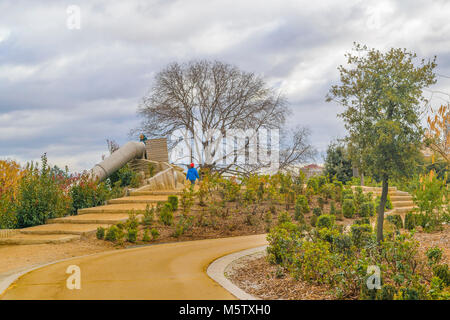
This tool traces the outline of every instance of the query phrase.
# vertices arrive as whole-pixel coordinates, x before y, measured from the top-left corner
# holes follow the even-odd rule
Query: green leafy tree
[[[325,169],[325,175],[332,177],[336,177],[337,181],[342,181],[344,184],[352,179],[352,164],[350,159],[348,153],[343,145],[336,143],[332,142],[328,147],[325,161],[324,165]]]
[[[358,153],[361,157],[361,163],[364,170],[374,176],[378,176],[382,182],[382,189],[381,204],[378,208],[377,229],[377,242],[383,241],[383,232],[384,210],[388,192],[389,180],[409,176],[419,157],[422,138],[424,132],[420,122],[420,103],[426,101],[422,94],[423,88],[436,83],[434,71],[436,58],[427,61],[423,59],[416,64],[416,54],[399,48],[392,48],[386,52],[368,48],[356,43],[354,47],[355,54],[350,53],[346,54],[348,67],[338,66],[341,84],[332,86],[327,96],[327,101],[335,101],[344,106],[346,110],[340,114],[349,133],[347,139],[353,146],[358,146]]]

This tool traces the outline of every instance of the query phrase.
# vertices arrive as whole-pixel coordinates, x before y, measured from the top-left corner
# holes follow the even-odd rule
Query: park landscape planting
[[[402,49],[392,49],[385,53],[355,44],[356,55],[347,54],[348,62],[353,68],[339,67],[341,84],[331,88],[327,101],[336,101],[347,109],[340,115],[350,133],[344,140],[329,145],[323,175],[314,175],[307,178],[302,170],[281,170],[270,175],[248,172],[225,174],[212,166],[200,168],[201,179],[194,188],[188,183],[179,190],[167,190],[167,200],[150,200],[144,209],[129,210],[127,220],[99,227],[89,239],[109,249],[160,243],[267,233],[267,255],[246,262],[229,276],[232,281],[257,296],[269,299],[295,299],[446,300],[450,299],[449,204],[448,150],[450,139],[446,136],[443,146],[439,139],[447,122],[435,120],[449,115],[442,107],[435,118],[429,120],[431,136],[421,129],[418,102],[423,102],[422,89],[434,83],[435,58],[416,66],[413,62],[415,55]],[[126,201],[127,190],[141,186],[144,179],[127,164],[103,182],[92,180],[88,174],[72,174],[57,167],[49,167],[45,153],[39,163],[30,163],[23,167],[11,160],[0,160],[0,229],[16,229],[42,225],[55,218],[80,215],[81,210],[105,205],[108,200]],[[419,151],[425,144],[435,151],[431,159],[427,159]],[[379,270],[379,283],[373,281],[373,267]],[[359,170],[358,178],[352,176],[354,168]]]

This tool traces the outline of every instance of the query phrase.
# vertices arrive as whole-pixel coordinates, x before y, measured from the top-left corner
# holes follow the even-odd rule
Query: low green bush
[[[367,201],[363,203],[362,202],[361,208],[359,212],[359,214],[361,217],[365,217],[374,216],[375,214],[375,205],[373,201]]]
[[[134,243],[138,240],[137,239],[138,230],[136,229],[130,228],[132,229],[128,229],[127,234],[127,240],[132,243]]]
[[[416,225],[415,222],[415,215],[411,212],[407,212],[405,216],[404,227],[409,230],[410,230],[414,229]]]
[[[278,224],[282,224],[287,222],[291,222],[292,221],[291,216],[288,211],[282,211],[278,216]]]
[[[322,214],[322,209],[318,207],[314,208],[313,209],[313,214],[318,217],[319,216]]]
[[[118,240],[120,231],[118,227],[114,225],[112,225],[112,226],[108,228],[106,233],[105,240],[113,242],[117,240]]]
[[[316,215],[312,215],[310,218],[310,222],[311,226],[315,227],[317,222],[318,216]]]
[[[153,227],[150,231],[151,235],[153,240],[156,240],[159,236],[160,234],[158,230],[154,228]]]
[[[165,225],[169,226],[173,224],[173,210],[171,204],[167,202],[161,207],[158,214],[160,222]]]
[[[150,234],[148,229],[145,229],[143,235],[142,241],[147,242],[148,242],[152,239],[150,239]]]
[[[397,214],[391,214],[386,217],[386,220],[393,224],[396,228],[397,229],[402,229],[403,227],[403,222],[401,216]]]
[[[359,225],[355,224],[354,223],[351,227],[351,232],[352,240],[355,245],[360,246],[364,245],[370,237],[372,232],[372,228],[370,225],[366,224]]]
[[[345,199],[342,206],[342,210],[344,217],[349,218],[353,218],[355,211],[355,207],[353,201],[349,199]]]
[[[320,215],[317,220],[317,225],[316,223],[317,228],[330,228],[334,225],[335,221],[335,216],[331,215]]]
[[[96,233],[96,235],[97,239],[102,240],[104,239],[105,235],[105,228],[101,227],[98,227]]]
[[[331,201],[330,204],[330,211],[329,213],[333,215],[337,214],[336,213],[336,206],[334,201]]]
[[[155,211],[154,207],[151,207],[147,204],[143,215],[142,222],[145,225],[150,225],[154,222],[155,216]]]
[[[175,211],[178,209],[178,197],[175,195],[169,195],[168,197],[168,201],[171,205],[174,212]]]

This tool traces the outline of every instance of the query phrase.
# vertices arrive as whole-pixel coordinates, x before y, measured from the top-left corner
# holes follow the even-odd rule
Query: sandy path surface
[[[206,269],[212,261],[224,255],[266,244],[266,235],[247,236],[182,242],[147,246],[143,247],[106,252],[87,257],[76,258],[38,269],[23,276],[12,285],[1,298],[6,299],[235,299],[232,295],[207,276]],[[68,275],[65,271],[69,265],[78,265],[81,270],[81,290],[69,290],[66,286]]]

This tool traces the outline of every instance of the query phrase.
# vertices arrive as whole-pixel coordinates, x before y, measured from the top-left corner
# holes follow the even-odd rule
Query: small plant
[[[433,248],[429,248],[426,252],[426,254],[428,261],[428,263],[430,266],[438,264],[441,261],[443,253],[441,249],[438,247],[431,247]]]
[[[316,216],[318,215],[312,215],[310,219],[310,222],[311,226],[315,227],[317,222],[318,217]]]
[[[149,231],[150,230],[146,229],[145,228],[143,236],[142,241],[147,242],[149,242],[151,240]]]
[[[269,210],[265,212],[264,216],[264,220],[266,224],[271,225],[273,220],[273,216],[270,210]]]
[[[117,240],[118,240],[119,236],[120,230],[117,226],[113,225],[110,227],[109,227],[106,233],[105,240],[113,242]]]
[[[104,239],[105,235],[105,228],[101,227],[98,227],[97,230],[96,235],[97,239],[102,240]]]
[[[156,240],[159,236],[160,234],[158,230],[154,228],[153,227],[150,231],[151,235],[153,240]]]
[[[313,214],[318,217],[319,216],[322,214],[322,209],[318,207],[317,207],[313,209]]]
[[[411,212],[407,212],[405,216],[405,221],[404,225],[406,229],[410,230],[414,229],[416,225],[415,222],[415,215]]]
[[[348,218],[352,218],[354,215],[355,211],[355,207],[353,201],[349,199],[345,199],[342,206],[342,209],[344,217]]]
[[[352,240],[355,245],[360,246],[364,244],[369,238],[372,231],[372,227],[370,225],[366,224],[359,225],[354,223],[351,227],[351,232]]]
[[[374,216],[375,212],[375,204],[371,201],[367,201],[363,203],[362,202],[361,208],[359,212],[359,214],[361,217],[365,217]]]
[[[278,224],[282,224],[286,222],[290,222],[292,221],[291,218],[290,214],[286,211],[283,211],[279,214],[278,219]]]
[[[323,197],[319,197],[318,200],[319,207],[322,211],[323,210],[325,201]]]
[[[398,230],[403,228],[403,222],[400,215],[394,214],[390,215],[389,214],[386,218],[386,220],[393,224]]]
[[[331,201],[330,204],[330,211],[329,213],[333,215],[337,214],[336,213],[336,206],[334,201]]]
[[[147,204],[143,215],[142,222],[145,225],[150,225],[154,222],[155,216],[155,211],[154,207],[152,207],[150,208],[149,204]]]
[[[335,221],[335,216],[333,215],[320,215],[317,220],[317,225],[316,223],[317,228],[330,228],[334,225]]]
[[[193,224],[193,217],[189,217],[181,216],[176,226],[173,236],[177,238],[183,234],[187,231],[191,229]]]
[[[132,229],[128,229],[127,234],[127,240],[132,243],[134,243],[138,240],[137,239],[138,230],[136,229],[130,228]]]
[[[137,229],[137,228],[139,224],[139,220],[137,218],[136,213],[135,215],[134,211],[130,211],[132,212],[129,212],[129,217],[126,223],[126,226],[124,226],[128,229]]]
[[[160,211],[159,212],[159,219],[161,223],[167,226],[169,226],[173,224],[173,211],[172,207],[170,203],[166,202],[162,207]]]
[[[171,205],[174,212],[175,211],[178,209],[178,197],[175,195],[169,195],[168,197],[168,201]]]

